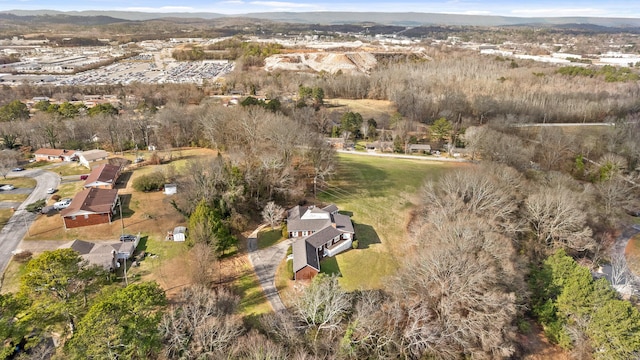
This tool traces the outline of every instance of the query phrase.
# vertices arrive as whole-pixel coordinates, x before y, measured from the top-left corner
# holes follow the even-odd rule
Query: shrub
[[[31,260],[33,254],[29,251],[22,251],[13,255],[13,260],[14,260],[20,263],[25,263]]]
[[[37,213],[41,211],[42,209],[46,204],[46,200],[45,199],[41,199],[29,204],[24,208],[28,211],[33,213]]]
[[[133,184],[133,188],[138,191],[147,192],[162,189],[165,183],[165,179],[164,175],[160,172],[155,172],[150,174],[142,176],[134,180]]]
[[[51,198],[53,201],[59,201],[61,198],[61,196],[56,194],[54,195],[52,195]]]
[[[357,249],[359,245],[359,241],[357,240],[353,240],[352,243],[352,247],[353,249]]]

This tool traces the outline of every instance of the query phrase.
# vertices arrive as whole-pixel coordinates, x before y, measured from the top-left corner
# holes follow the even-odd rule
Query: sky
[[[623,17],[640,18],[640,1],[626,0],[585,0],[581,1],[523,0],[518,1],[498,0],[451,0],[447,1],[429,0],[422,1],[412,0],[362,0],[348,1],[334,0],[314,1],[310,0],[292,1],[246,0],[184,0],[180,1],[170,0],[0,0],[0,11],[17,9],[24,10],[37,10],[44,9],[64,11],[83,10],[108,10],[154,12],[209,12],[227,14],[242,14],[254,12],[302,12],[325,11],[382,12],[418,12],[529,17],[587,16],[592,17]]]

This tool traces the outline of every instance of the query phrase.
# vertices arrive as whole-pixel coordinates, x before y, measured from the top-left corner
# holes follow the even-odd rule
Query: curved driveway
[[[259,231],[267,225],[263,224],[248,237],[248,252],[249,259],[254,268],[256,274],[267,299],[276,313],[286,309],[281,300],[277,289],[275,285],[275,277],[278,266],[285,257],[288,246],[292,243],[292,239],[288,239],[272,246],[262,249],[258,249],[257,242],[257,235]]]
[[[3,274],[12,256],[12,252],[16,249],[18,245],[26,233],[28,228],[35,219],[37,215],[24,210],[27,205],[40,199],[47,198],[51,195],[46,193],[46,189],[51,187],[57,188],[59,184],[59,175],[42,169],[31,169],[21,172],[12,172],[7,177],[27,177],[34,178],[38,183],[26,200],[19,205],[14,213],[7,223],[0,231],[0,274]]]

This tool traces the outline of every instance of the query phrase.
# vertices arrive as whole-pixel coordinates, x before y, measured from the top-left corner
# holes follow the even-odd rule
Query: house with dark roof
[[[118,199],[118,194],[116,189],[87,188],[78,193],[67,208],[61,211],[60,214],[64,221],[65,229],[73,228],[111,222]]]
[[[311,206],[297,206],[287,211],[287,229],[290,238],[297,238],[292,245],[294,279],[312,279],[320,270],[320,260],[326,257],[330,257],[351,248],[355,235],[353,224],[349,216],[338,213],[338,207],[333,204],[322,208]]]
[[[76,151],[72,150],[58,149],[42,148],[37,150],[34,154],[36,161],[41,161],[58,162],[65,161],[69,162],[72,161],[77,160],[77,156]]]
[[[120,266],[116,263],[120,260],[125,260],[132,257],[141,237],[138,235],[135,241],[128,241],[124,242],[118,241],[105,242],[95,243],[77,239],[61,245],[58,249],[69,248],[78,252],[80,256],[90,264],[100,266],[108,270],[113,270]]]
[[[92,188],[113,189],[120,174],[121,169],[120,166],[113,165],[107,164],[103,164],[93,168],[91,172],[88,176],[84,184],[84,188]]]

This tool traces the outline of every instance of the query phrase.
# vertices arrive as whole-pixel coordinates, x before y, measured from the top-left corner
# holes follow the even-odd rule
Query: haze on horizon
[[[263,12],[304,12],[325,11],[348,12],[413,12],[524,17],[603,17],[640,18],[640,2],[633,3],[625,0],[605,1],[596,1],[592,0],[578,1],[527,0],[516,2],[504,0],[483,1],[479,0],[429,0],[425,1],[407,0],[396,2],[385,0],[359,0],[346,2],[335,0],[316,2],[308,0],[298,1],[240,0],[209,1],[203,0],[186,0],[179,2],[168,0],[41,0],[0,0],[0,11],[17,10],[42,10],[73,11],[93,10],[171,13],[195,13],[204,12],[226,14],[230,15]]]

